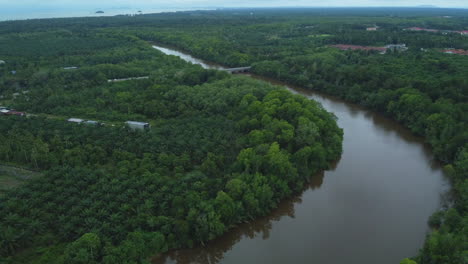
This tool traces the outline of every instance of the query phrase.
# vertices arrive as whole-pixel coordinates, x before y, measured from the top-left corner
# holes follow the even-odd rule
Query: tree
[[[101,256],[101,251],[102,247],[101,242],[99,236],[93,233],[86,233],[74,242],[69,245],[66,249],[65,254],[65,263],[76,264],[89,264],[98,263]]]
[[[401,264],[418,264],[416,262],[407,258],[403,259],[400,263]]]
[[[223,223],[227,226],[229,226],[234,223],[238,221],[241,214],[239,209],[238,207],[232,198],[226,193],[222,191],[219,191],[215,200],[215,206],[216,210],[219,214]]]

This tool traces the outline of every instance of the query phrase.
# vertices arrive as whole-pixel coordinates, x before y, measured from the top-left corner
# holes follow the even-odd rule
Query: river
[[[439,163],[435,161],[430,149],[422,140],[394,121],[360,107],[329,96],[256,76],[251,77],[282,85],[294,92],[320,102],[326,110],[335,114],[338,118],[338,125],[344,129],[343,155],[334,168],[313,178],[311,185],[300,194],[283,202],[270,215],[236,227],[217,239],[194,249],[174,250],[153,259],[153,263],[178,264],[193,263],[230,264],[267,263],[271,264],[290,263],[353,264],[371,263],[386,264],[397,264],[404,258],[414,256],[422,246],[429,228],[427,224],[428,217],[443,204],[445,193],[451,188]],[[224,69],[220,66],[207,63],[181,52],[163,47],[153,46],[165,54],[174,55],[205,68]]]

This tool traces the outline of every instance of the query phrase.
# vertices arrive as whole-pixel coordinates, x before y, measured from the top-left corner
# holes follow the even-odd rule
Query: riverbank
[[[416,255],[424,240],[428,228],[426,224],[428,217],[441,206],[442,201],[440,195],[449,189],[450,185],[444,177],[440,164],[434,160],[431,150],[422,140],[397,123],[379,114],[366,110],[359,106],[313,91],[289,87],[294,92],[305,96],[321,103],[326,110],[337,115],[339,125],[345,131],[343,156],[336,168],[326,172],[320,183],[306,190],[291,201],[283,202],[276,211],[270,216],[239,227],[204,247],[187,250],[173,251],[157,259],[154,263],[183,263],[185,259],[210,259],[214,263],[249,263],[253,258],[258,262],[283,263],[287,262],[304,263],[314,262],[331,263],[359,263],[363,258],[374,259],[380,263],[398,263],[401,259]],[[176,50],[171,50],[171,54],[196,64],[199,60]],[[330,253],[339,249],[346,249],[339,255]],[[405,215],[405,219],[395,219],[395,215]],[[206,67],[221,67],[204,62]],[[285,85],[274,80],[275,85]],[[394,252],[388,252],[386,248],[392,248]],[[271,79],[259,78],[265,81],[272,81]],[[353,230],[349,230],[349,225],[353,225]]]

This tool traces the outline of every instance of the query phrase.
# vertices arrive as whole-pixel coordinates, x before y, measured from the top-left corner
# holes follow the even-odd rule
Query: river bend
[[[334,168],[314,178],[308,188],[302,193],[281,203],[270,215],[236,227],[217,239],[208,243],[205,247],[173,251],[153,259],[154,263],[188,263],[235,264],[264,263],[275,264],[286,263],[359,264],[366,263],[395,264],[404,258],[416,255],[423,242],[428,231],[427,218],[442,205],[443,195],[449,188],[449,184],[444,176],[440,165],[435,161],[430,149],[421,138],[416,137],[398,123],[363,108],[329,96],[259,77],[251,76],[276,84],[283,85],[294,92],[320,102],[324,108],[338,117],[338,125],[344,129],[343,155]],[[184,60],[212,69],[224,69],[220,66],[208,63],[181,52],[164,47],[153,46],[164,53],[177,56]]]

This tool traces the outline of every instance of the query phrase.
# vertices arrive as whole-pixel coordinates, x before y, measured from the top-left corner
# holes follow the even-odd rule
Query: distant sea
[[[0,21],[13,20],[38,19],[43,18],[54,18],[77,17],[95,17],[104,16],[127,15],[156,13],[169,12],[184,11],[197,10],[210,10],[210,8],[140,8],[142,9],[134,8],[122,8],[82,9],[60,8],[23,8],[19,9],[13,8],[0,8]],[[98,11],[102,11],[105,13],[95,13]]]

